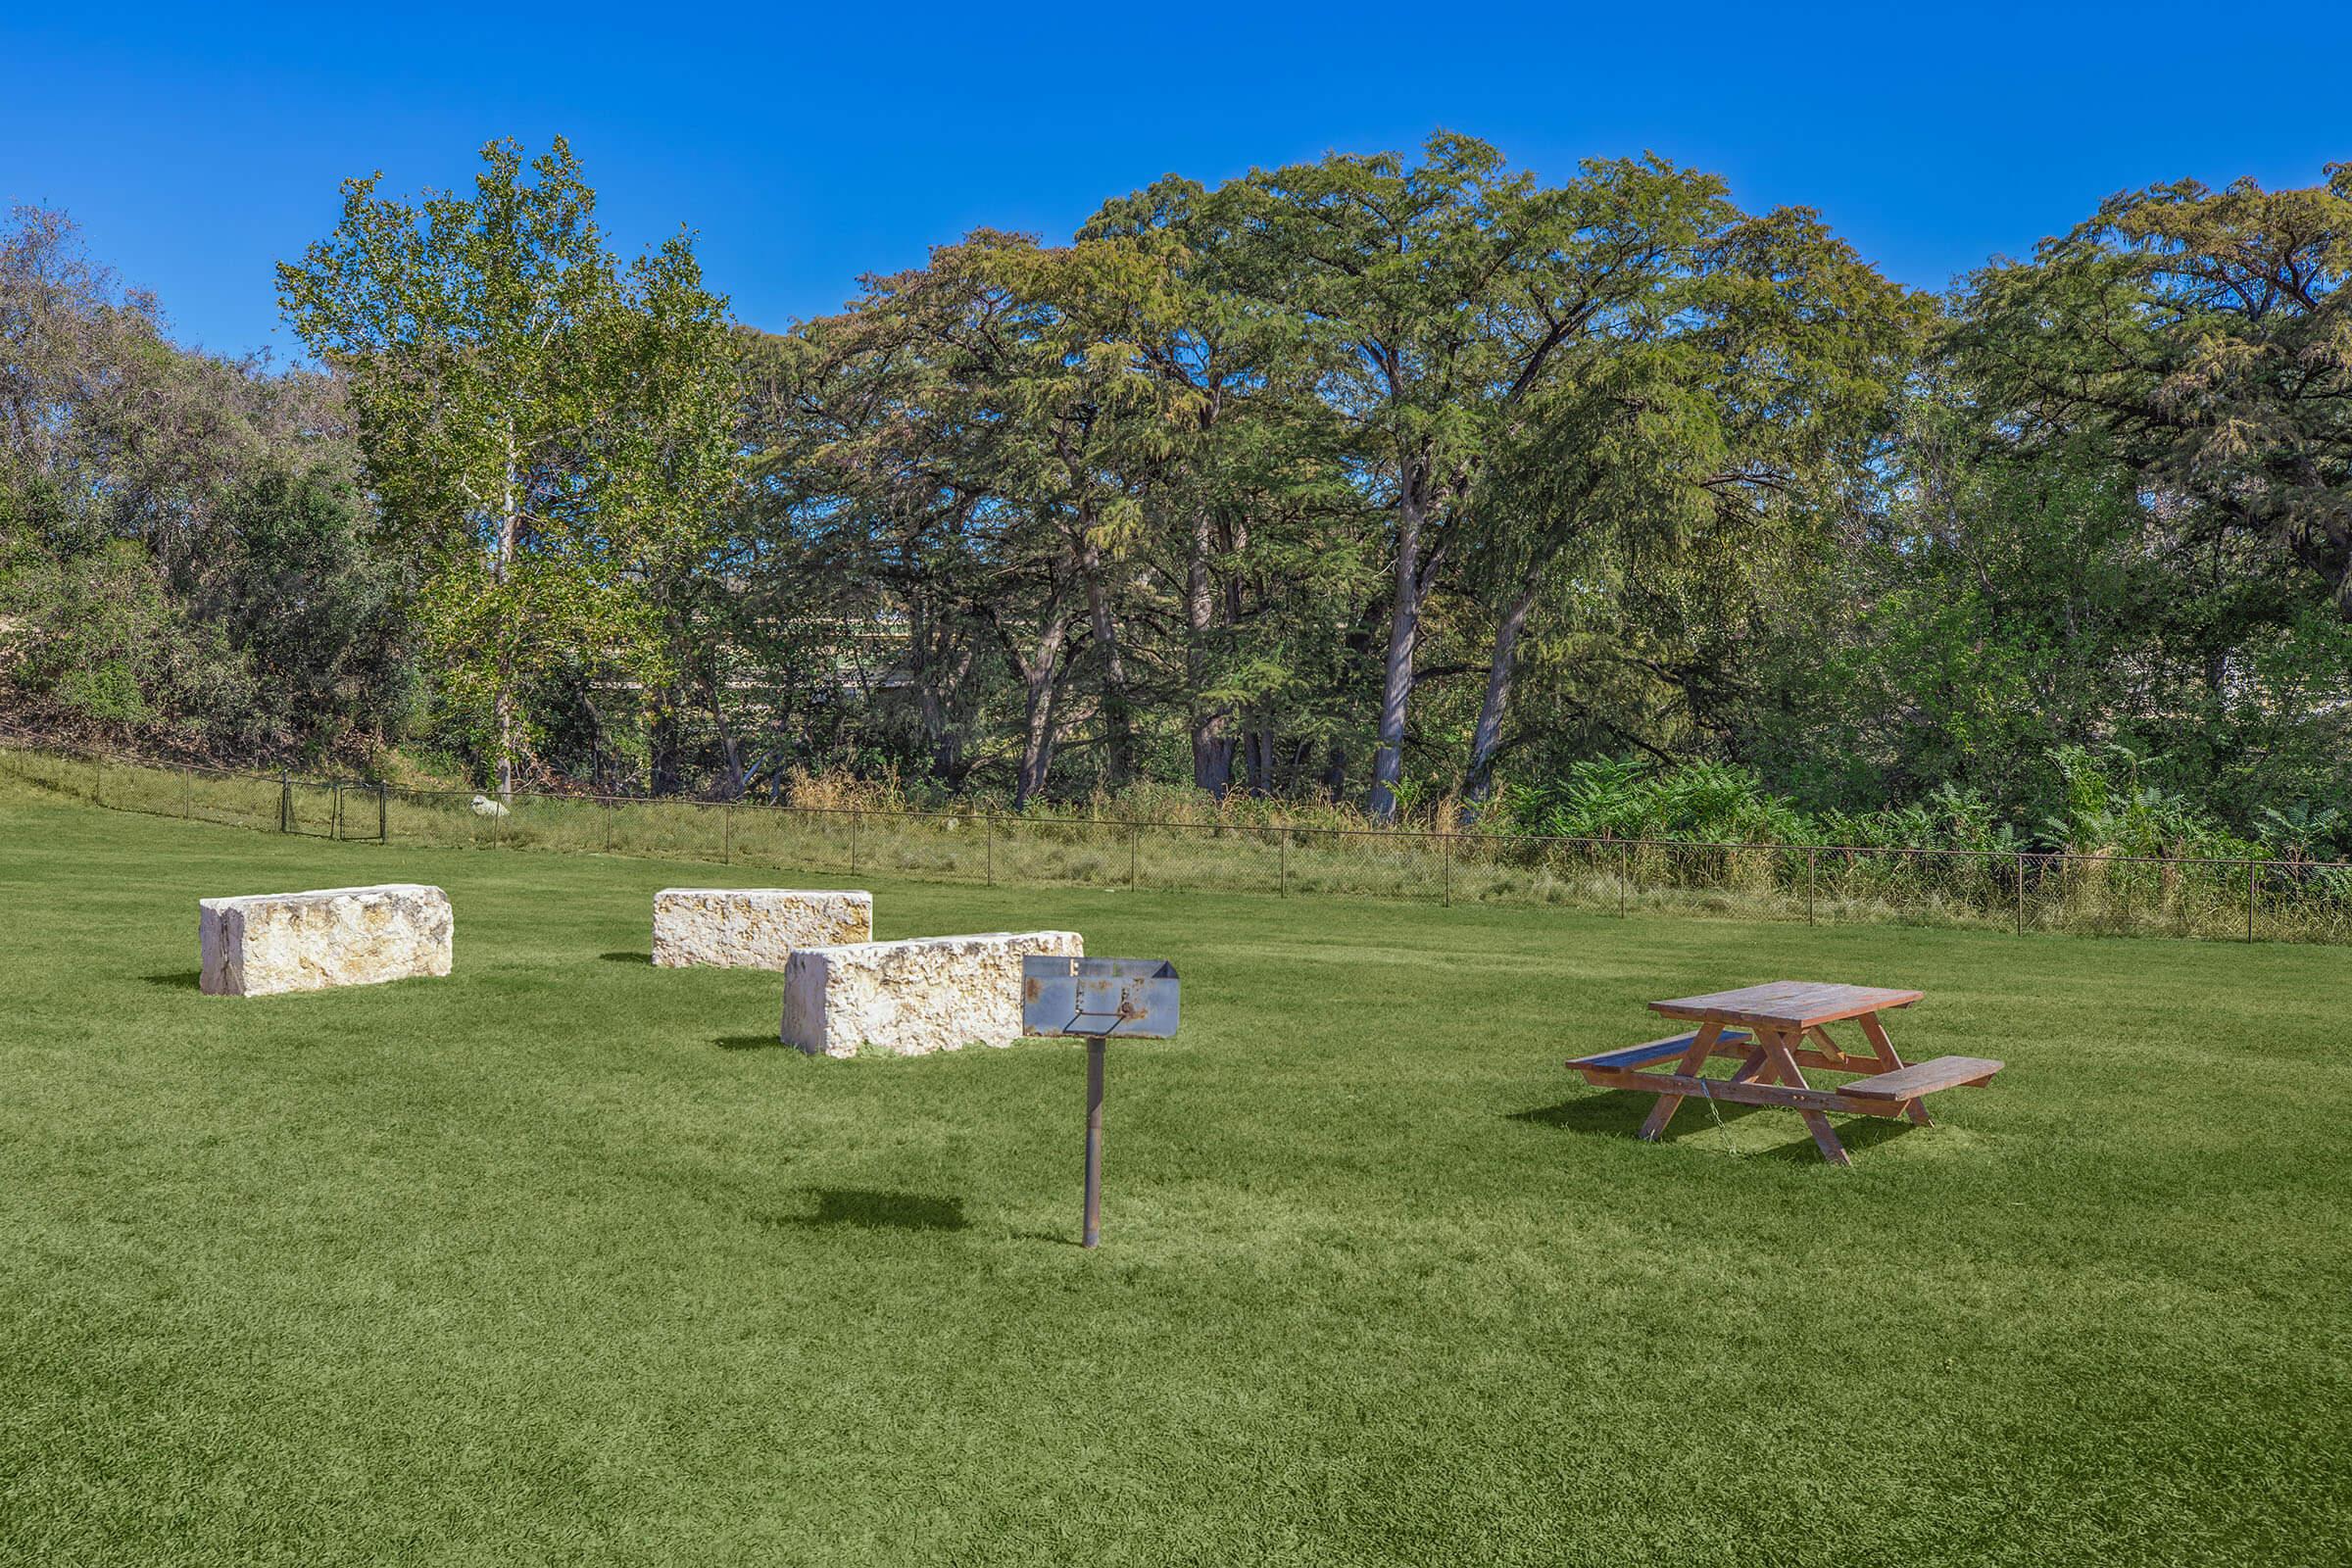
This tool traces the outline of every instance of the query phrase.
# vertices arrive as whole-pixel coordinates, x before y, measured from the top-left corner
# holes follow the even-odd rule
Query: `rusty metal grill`
[[[1178,1028],[1180,984],[1174,965],[1166,960],[1042,956],[1023,958],[1022,1027],[1025,1035],[1160,1039],[1172,1037]]]

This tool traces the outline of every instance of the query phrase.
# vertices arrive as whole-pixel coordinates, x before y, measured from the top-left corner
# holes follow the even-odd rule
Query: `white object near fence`
[[[652,962],[660,966],[722,966],[782,970],[797,949],[869,942],[872,936],[872,895],[861,891],[671,888],[654,895]]]
[[[201,990],[210,995],[250,996],[381,982],[419,976],[446,976],[452,969],[454,921],[449,899],[439,887],[414,884],[385,885],[200,900]]]
[[[1083,939],[1073,931],[964,935],[802,949],[787,962],[780,1039],[808,1053],[849,1057],[867,1051],[891,1054],[923,1054],[972,1045],[1006,1046],[1022,1035],[1022,958],[1035,955],[1083,956]]]

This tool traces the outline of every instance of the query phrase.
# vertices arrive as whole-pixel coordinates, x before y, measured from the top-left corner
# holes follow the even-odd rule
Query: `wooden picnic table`
[[[1996,1059],[1951,1054],[1907,1066],[1897,1054],[1879,1014],[1924,1001],[1922,992],[1816,982],[1780,981],[1649,1004],[1651,1011],[1699,1025],[1692,1032],[1571,1060],[1568,1064],[1596,1086],[1656,1093],[1659,1098],[1639,1133],[1646,1142],[1658,1140],[1685,1098],[1797,1109],[1825,1159],[1843,1166],[1852,1163],[1827,1116],[1832,1111],[1907,1119],[1921,1126],[1931,1125],[1923,1096],[1947,1087],[1984,1085],[2004,1064]],[[1849,1021],[1860,1030],[1868,1054],[1853,1054],[1828,1033],[1828,1025]],[[1814,1088],[1802,1075],[1805,1067],[1864,1076],[1834,1088]],[[1740,1064],[1728,1078],[1704,1078],[1699,1070],[1711,1056],[1740,1057]],[[1671,1069],[1652,1070],[1672,1058]]]

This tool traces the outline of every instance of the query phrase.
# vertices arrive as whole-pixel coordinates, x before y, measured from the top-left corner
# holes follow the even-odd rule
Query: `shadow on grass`
[[[601,961],[615,963],[631,963],[642,966],[651,966],[651,955],[646,952],[619,951],[605,953],[599,956]]]
[[[1083,1250],[1082,1236],[1074,1232],[1067,1233],[1038,1230],[1029,1230],[1011,1233],[1015,1240],[1043,1243]]]
[[[723,1036],[713,1039],[712,1045],[723,1051],[797,1050],[783,1042],[778,1034],[771,1032],[764,1034]]]
[[[1859,1156],[1864,1151],[1886,1144],[1920,1129],[1909,1121],[1876,1117],[1854,1117],[1833,1124],[1839,1142],[1850,1155]],[[1784,1159],[1809,1163],[1821,1163],[1822,1156],[1809,1136],[1804,1136],[1799,1122],[1799,1135],[1789,1142],[1757,1152],[1751,1157]]]
[[[1654,1094],[1624,1090],[1611,1090],[1576,1098],[1553,1105],[1507,1113],[1507,1119],[1591,1135],[1634,1138],[1657,1102]],[[1788,1118],[1791,1131],[1790,1141],[1747,1152],[1742,1156],[1819,1162],[1821,1154],[1795,1112],[1775,1107],[1735,1104],[1717,1102],[1711,1118],[1705,1104],[1685,1103],[1660,1142],[1670,1144],[1687,1134],[1728,1125],[1764,1111]],[[1833,1123],[1842,1146],[1852,1154],[1886,1143],[1918,1129],[1909,1121],[1866,1116],[1849,1116]]]
[[[142,977],[147,984],[161,989],[181,990],[201,990],[201,970],[187,970],[155,973]]]
[[[1509,1113],[1507,1119],[1581,1133],[1633,1138],[1656,1103],[1655,1094],[1624,1090],[1609,1090],[1583,1096],[1552,1105]],[[1724,1124],[1742,1118],[1766,1107],[1718,1103],[1717,1109]],[[1665,1142],[1698,1125],[1687,1119],[1692,1107],[1687,1105],[1670,1126]],[[1699,1121],[1707,1121],[1702,1106]]]
[[[969,1228],[961,1198],[858,1189],[811,1189],[815,1206],[813,1214],[775,1221],[795,1226],[931,1231],[961,1231]]]

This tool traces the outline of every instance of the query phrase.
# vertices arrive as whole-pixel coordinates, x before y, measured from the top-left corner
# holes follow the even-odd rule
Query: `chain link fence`
[[[505,804],[468,792],[154,763],[58,748],[0,745],[0,767],[34,789],[102,807],[286,834],[440,847],[538,849],[714,862],[800,872],[1009,886],[1411,900],[1438,905],[1519,904],[1597,912],[1998,929],[2027,932],[2352,944],[2352,863],[1578,838],[1001,814],[987,810],[891,811],[627,797],[517,794]]]

